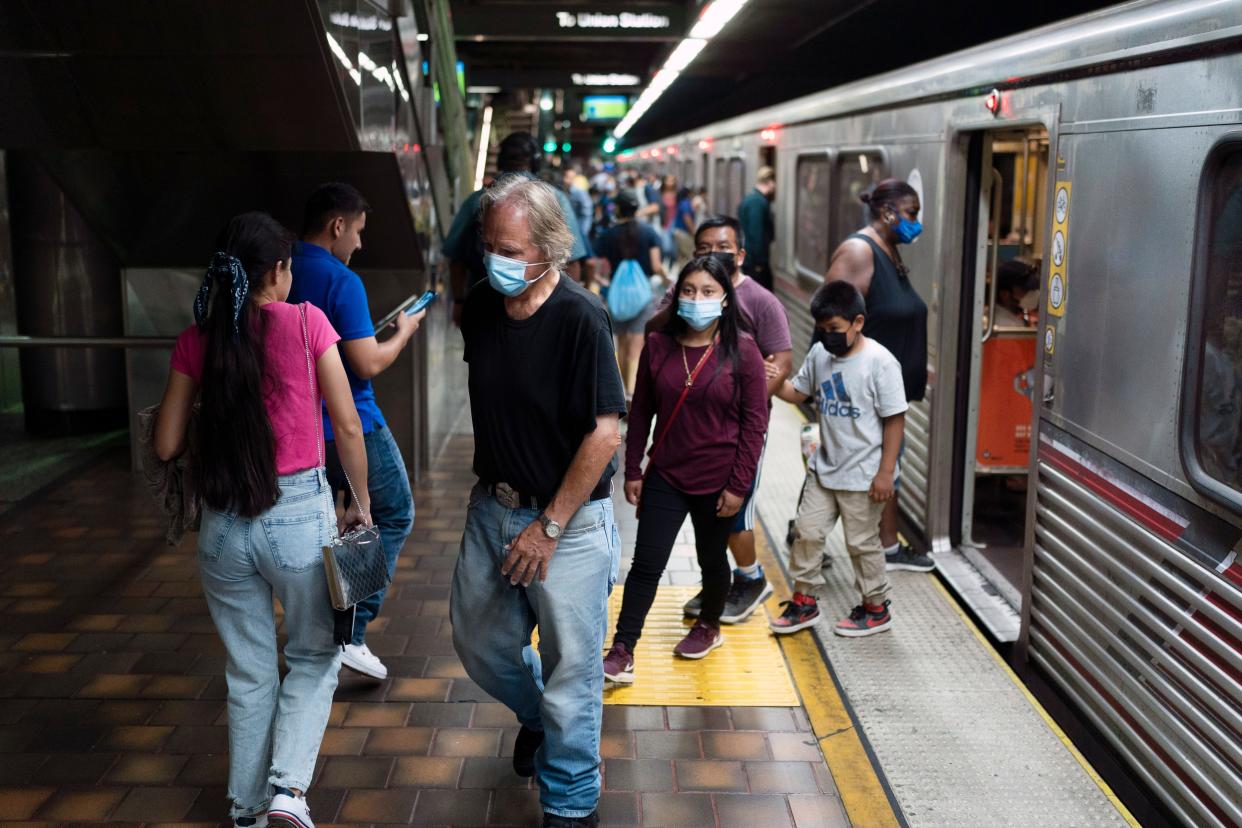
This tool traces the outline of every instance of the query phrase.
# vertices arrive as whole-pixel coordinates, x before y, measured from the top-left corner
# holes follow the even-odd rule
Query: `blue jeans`
[[[199,538],[198,561],[208,608],[227,653],[229,752],[230,765],[228,791],[234,817],[264,813],[271,797],[271,785],[305,790],[310,784],[337,682],[340,653],[333,640],[333,616],[320,550],[337,532],[326,475],[319,468],[279,477],[280,497],[275,506],[253,519],[204,508]],[[288,639],[284,652],[289,674],[280,681],[273,594],[281,600]]]
[[[379,532],[387,563],[390,578],[394,576],[398,557],[414,523],[415,509],[406,468],[395,440],[387,426],[380,426],[364,436],[368,465],[367,487],[371,498],[371,516]],[[364,644],[367,624],[378,614],[387,590],[386,588],[356,605],[352,644]],[[346,504],[350,503],[347,483],[334,442],[327,442],[326,446],[329,477],[334,491],[346,492]]]
[[[471,493],[466,525],[452,585],[450,611],[455,649],[471,679],[513,711],[523,726],[545,732],[545,739],[535,758],[543,810],[564,817],[584,817],[596,809],[600,793],[599,756],[603,687],[602,654],[607,623],[607,601],[620,564],[620,539],[614,520],[612,499],[595,500],[581,507],[567,525],[549,564],[547,581],[534,580],[529,587],[512,586],[499,570],[508,553],[504,547],[539,516],[534,509],[508,509],[477,485]],[[531,648],[531,631],[539,627],[539,654]]]

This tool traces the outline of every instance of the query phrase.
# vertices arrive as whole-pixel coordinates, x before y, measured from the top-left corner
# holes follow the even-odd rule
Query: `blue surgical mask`
[[[532,284],[543,278],[551,269],[545,271],[533,280],[526,281],[525,276],[526,268],[531,265],[550,265],[550,262],[529,263],[488,252],[484,254],[484,264],[487,271],[489,282],[494,289],[508,297],[513,297],[521,294]]]
[[[689,300],[683,298],[679,300],[678,315],[696,330],[701,331],[710,327],[722,314],[722,299]]]
[[[896,235],[900,243],[908,244],[914,241],[921,233],[923,228],[920,222],[902,218],[893,228]]]

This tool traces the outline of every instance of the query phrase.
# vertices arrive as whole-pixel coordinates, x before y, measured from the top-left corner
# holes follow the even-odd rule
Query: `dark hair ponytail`
[[[911,197],[918,198],[918,193],[911,185],[904,181],[894,178],[888,178],[879,182],[872,188],[862,193],[859,198],[864,203],[868,205],[872,216],[879,219],[887,208],[896,211],[899,201]]]
[[[217,251],[195,306],[196,321],[207,338],[201,382],[197,440],[198,462],[194,465],[196,490],[204,502],[213,509],[253,517],[272,507],[280,494],[277,482],[274,433],[264,403],[264,322],[251,300],[253,290],[277,263],[290,259],[293,235],[266,213],[252,212],[234,217],[218,238]]]

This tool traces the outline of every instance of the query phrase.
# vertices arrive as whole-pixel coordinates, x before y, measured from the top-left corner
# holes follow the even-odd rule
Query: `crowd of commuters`
[[[640,675],[633,657],[674,541],[688,515],[693,526],[703,588],[683,609],[695,619],[674,653],[700,659],[726,643],[721,626],[745,621],[773,591],[757,559],[753,531],[772,398],[815,405],[821,437],[802,486],[790,557],[795,593],[768,624],[781,635],[817,624],[825,537],[841,520],[859,601],[832,629],[845,637],[874,634],[891,627],[889,569],[931,569],[932,560],[897,541],[894,505],[906,406],[926,391],[926,306],[911,286],[898,249],[920,233],[918,195],[902,181],[884,180],[865,196],[873,220],[841,245],[807,311],[816,324],[811,348],[795,374],[787,310],[771,291],[773,170],[763,167],[734,217],[706,215],[706,197],[671,178],[563,169],[558,180],[540,179],[540,150],[531,135],[516,132],[501,143],[497,179],[465,200],[446,239],[453,307],[465,344],[478,482],[472,491],[449,601],[454,645],[468,676],[513,711],[521,725],[513,750],[514,772],[537,780],[547,827],[598,825],[600,727],[605,681],[628,683]],[[422,314],[398,314],[387,337],[377,339],[364,282],[348,265],[361,244],[370,205],[347,183],[321,185],[308,198],[300,241],[265,213],[237,215],[222,232],[194,306],[194,323],[178,337],[152,438],[158,459],[171,462],[191,447],[193,485],[203,508],[197,558],[210,613],[227,652],[231,816],[237,826],[314,826],[305,800],[341,667],[381,680],[388,670],[366,645],[366,629],[382,610],[383,589],[342,613],[331,605],[320,549],[349,528],[375,526],[391,578],[416,514],[403,458],[378,406],[370,380],[391,366],[418,330]],[[607,651],[607,607],[623,548],[612,513],[617,470],[639,523],[621,610]],[[1025,308],[1030,274],[1013,272],[1000,281],[999,305],[1015,316]],[[650,296],[621,316],[604,299],[627,272]],[[273,597],[285,608],[287,676],[280,673]]]

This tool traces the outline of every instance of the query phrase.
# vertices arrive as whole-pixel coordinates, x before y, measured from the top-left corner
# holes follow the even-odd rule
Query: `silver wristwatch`
[[[545,536],[552,540],[556,540],[560,538],[562,534],[562,528],[560,524],[553,520],[545,514],[541,513],[539,516],[539,520],[542,526]]]

